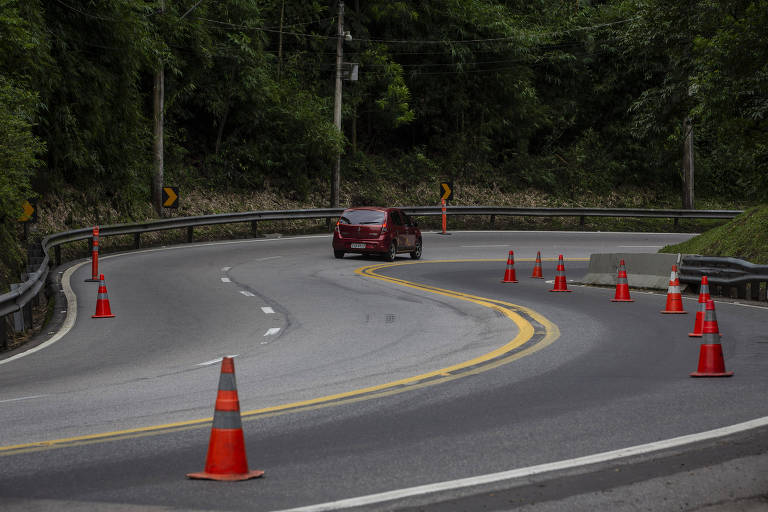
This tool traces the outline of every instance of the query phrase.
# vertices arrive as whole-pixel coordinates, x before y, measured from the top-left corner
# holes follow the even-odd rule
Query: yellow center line
[[[355,270],[356,274],[410,288],[470,302],[498,311],[515,323],[519,332],[511,341],[492,351],[466,361],[433,371],[377,385],[302,401],[240,412],[243,420],[254,419],[357,402],[404,392],[425,387],[484,372],[524,357],[549,345],[559,338],[560,333],[558,327],[540,314],[526,307],[499,300],[486,298],[378,274],[379,270],[392,267],[416,264],[507,261],[494,259],[490,260],[440,260],[418,261],[369,265]],[[189,430],[210,424],[212,417],[179,422],[53,440],[5,446],[0,446],[0,456],[23,453],[68,446],[77,446],[119,439],[137,438],[172,431]],[[537,331],[531,321],[539,324],[544,331]]]

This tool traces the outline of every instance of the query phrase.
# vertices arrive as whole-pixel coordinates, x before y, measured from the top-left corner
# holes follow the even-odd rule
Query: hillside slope
[[[698,254],[709,256],[734,257],[758,264],[768,264],[768,205],[762,205],[747,210],[741,215],[723,225],[705,232],[683,243],[663,248],[658,252]]]

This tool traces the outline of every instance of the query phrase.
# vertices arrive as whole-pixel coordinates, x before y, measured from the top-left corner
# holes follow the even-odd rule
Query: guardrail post
[[[188,226],[187,229],[187,242],[189,243],[193,242],[194,232],[194,227],[192,226]]]
[[[765,286],[760,286],[759,289],[759,296],[758,300],[760,300],[764,301],[768,300],[768,282],[764,282]]]
[[[136,232],[138,233],[134,233],[134,248],[137,249],[141,248],[141,233]]]
[[[746,286],[746,284],[741,284],[736,287],[737,297],[737,298],[742,299],[746,299],[747,295]]]
[[[583,216],[580,216],[579,227],[582,231],[584,229],[585,225],[585,216],[582,215]]]
[[[55,265],[57,267],[61,265],[61,247],[60,245],[56,245],[54,249]]]
[[[491,216],[490,214],[490,229],[494,229],[495,223],[495,218],[496,216],[492,214]]]
[[[3,351],[8,349],[8,333],[6,317],[2,317],[0,320],[0,347]]]
[[[673,221],[673,225],[674,229],[677,229],[679,226],[679,217],[674,217]]]
[[[14,332],[22,332],[25,330],[25,326],[24,322],[25,318],[23,308],[22,309],[13,313],[13,328]],[[10,284],[10,288],[12,291],[19,288],[21,284],[15,283]]]
[[[258,229],[258,223],[256,220],[252,220],[251,223],[251,234],[254,238],[259,236]],[[330,221],[330,218],[326,220]]]

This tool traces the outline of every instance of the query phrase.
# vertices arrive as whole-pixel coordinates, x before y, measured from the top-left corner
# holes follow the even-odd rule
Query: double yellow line
[[[356,269],[355,274],[410,288],[470,302],[493,309],[513,321],[519,330],[517,336],[499,348],[470,360],[430,372],[378,385],[303,401],[241,412],[241,416],[244,421],[301,411],[312,410],[392,395],[484,372],[524,357],[553,343],[560,335],[558,327],[538,313],[528,308],[500,300],[485,298],[423,284],[416,283],[378,273],[380,270],[403,265],[489,261],[500,260],[432,260],[428,261],[377,264]],[[0,456],[71,446],[78,446],[116,440],[143,437],[167,432],[187,430],[209,426],[212,418],[199,419],[104,433],[79,436],[48,441],[5,446],[0,446]]]

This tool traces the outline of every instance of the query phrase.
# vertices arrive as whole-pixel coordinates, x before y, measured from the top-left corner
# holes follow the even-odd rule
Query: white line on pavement
[[[266,314],[273,314],[275,313],[273,309],[273,308],[264,306],[266,307],[261,307],[262,311]]]
[[[399,499],[458,489],[528,477],[539,474],[612,461],[633,456],[646,454],[687,445],[693,443],[723,437],[768,425],[768,416],[721,428],[646,444],[565,460],[495,473],[401,489],[381,493],[284,510],[279,512],[319,512],[337,510],[355,507],[368,507]]]
[[[201,363],[199,363],[195,366],[207,366],[215,364],[220,362],[223,360],[223,356],[215,359]],[[229,355],[225,357],[228,357],[233,358],[239,356],[237,355]]]
[[[20,401],[38,398],[47,396],[49,396],[44,394],[42,395],[36,395],[24,397],[21,397],[12,399],[0,400],[0,403],[6,403]]]

